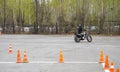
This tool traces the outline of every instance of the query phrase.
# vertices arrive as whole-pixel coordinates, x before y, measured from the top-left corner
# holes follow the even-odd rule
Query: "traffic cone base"
[[[22,62],[21,59],[18,59],[16,63],[21,63]]]
[[[23,63],[28,63],[28,59],[25,57],[24,56]]]
[[[114,72],[114,64],[115,63],[111,62],[110,69],[109,68],[110,72]]]
[[[116,72],[120,72],[120,71],[117,67]]]

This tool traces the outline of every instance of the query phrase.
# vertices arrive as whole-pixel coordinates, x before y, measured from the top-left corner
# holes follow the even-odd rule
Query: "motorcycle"
[[[87,40],[88,42],[92,42],[92,37],[89,32],[85,30],[84,32],[80,34],[76,33],[74,33],[75,37],[74,36],[74,41],[78,43],[79,42],[82,40],[88,39]]]

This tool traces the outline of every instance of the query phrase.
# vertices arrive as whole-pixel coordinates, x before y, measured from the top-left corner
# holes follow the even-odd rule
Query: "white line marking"
[[[52,61],[32,61],[27,63],[39,64],[44,63],[49,64],[53,64],[58,63],[60,62]],[[95,64],[99,62],[79,62],[67,61],[68,62],[64,62],[62,63],[73,64]],[[0,64],[13,64],[17,62],[15,62],[0,62]]]
[[[28,63],[49,63],[47,64],[53,63],[51,64],[56,63],[57,63],[59,62],[51,61],[32,61]]]
[[[12,64],[17,62],[0,62],[0,64],[7,64],[11,63]]]
[[[101,63],[103,68],[104,68],[105,64],[106,63]]]
[[[105,70],[105,72],[111,72],[109,70]]]
[[[99,63],[97,62],[63,62],[66,63],[75,63],[78,64],[76,63],[84,64],[88,64]]]

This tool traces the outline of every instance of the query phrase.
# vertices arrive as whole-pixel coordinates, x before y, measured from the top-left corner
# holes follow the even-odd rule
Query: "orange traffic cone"
[[[115,63],[111,62],[110,67],[109,71],[110,69],[110,72],[114,72],[114,64]]]
[[[99,63],[104,63],[104,58],[103,51],[100,51],[100,56]]]
[[[105,66],[104,65],[104,70],[109,70],[109,61],[108,57],[109,59],[108,55],[106,55]]]
[[[116,72],[120,72],[120,71],[117,67]]]
[[[12,54],[13,50],[12,52],[12,44],[9,44],[9,52],[8,50],[9,54]]]
[[[21,61],[20,50],[18,50],[17,59],[16,63],[21,63]]]
[[[25,50],[24,53],[23,63],[28,63],[28,60],[27,55]]]
[[[63,57],[62,50],[60,52],[59,59],[59,63],[63,63],[64,61]]]

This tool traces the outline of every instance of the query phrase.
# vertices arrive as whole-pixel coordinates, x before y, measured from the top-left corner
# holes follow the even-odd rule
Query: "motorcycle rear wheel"
[[[74,42],[78,42],[76,43],[80,42],[80,39],[79,38],[75,36],[74,40],[76,41]]]

